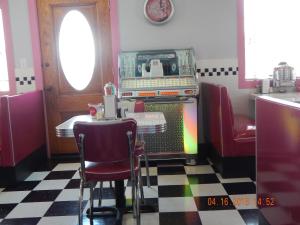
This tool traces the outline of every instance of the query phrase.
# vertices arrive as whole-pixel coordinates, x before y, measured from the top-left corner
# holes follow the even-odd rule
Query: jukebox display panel
[[[195,74],[196,70],[194,55],[194,51],[191,47],[190,49],[160,50],[128,52],[122,52],[119,56],[119,98],[125,101],[134,101],[137,99],[143,99],[146,111],[158,111],[163,112],[167,122],[167,132],[157,135],[145,135],[146,146],[146,150],[154,156],[163,158],[167,155],[178,157],[180,155],[186,158],[189,163],[193,164],[198,153],[197,124],[197,106],[198,86]]]

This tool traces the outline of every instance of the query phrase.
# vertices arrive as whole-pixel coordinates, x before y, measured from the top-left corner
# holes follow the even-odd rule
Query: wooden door
[[[110,23],[109,0],[37,0],[42,55],[43,69],[43,74],[47,116],[49,144],[51,154],[76,153],[77,149],[73,138],[60,138],[56,137],[55,128],[57,125],[75,115],[88,113],[88,103],[97,103],[102,102],[103,90],[104,84],[113,80],[112,67],[112,59],[111,36]],[[92,77],[87,87],[80,91],[73,87],[65,76],[65,71],[60,58],[60,48],[59,41],[62,23],[68,13],[74,10],[84,16],[90,27],[90,30],[94,39],[95,54],[95,65],[92,73]],[[74,63],[74,67],[80,65],[80,63]]]

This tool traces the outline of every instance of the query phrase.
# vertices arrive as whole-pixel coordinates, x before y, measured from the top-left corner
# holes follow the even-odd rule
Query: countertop
[[[288,92],[284,93],[277,93],[261,94],[255,93],[251,94],[251,98],[254,99],[257,97],[261,96],[265,96],[279,99],[293,102],[300,103],[300,92]]]

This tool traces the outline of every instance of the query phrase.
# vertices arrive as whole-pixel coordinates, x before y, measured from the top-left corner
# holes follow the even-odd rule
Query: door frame
[[[36,90],[43,90],[44,88],[42,67],[41,50],[39,31],[38,17],[36,0],[27,0],[29,19],[29,23],[30,29],[32,48],[33,63],[36,85]],[[113,72],[114,84],[118,86],[118,56],[120,49],[120,35],[118,17],[118,5],[117,0],[110,0],[110,16],[111,22],[112,54]],[[47,153],[49,159],[51,155],[49,148],[48,128],[47,119],[46,108],[45,95],[44,97],[44,101],[45,123],[47,139]]]

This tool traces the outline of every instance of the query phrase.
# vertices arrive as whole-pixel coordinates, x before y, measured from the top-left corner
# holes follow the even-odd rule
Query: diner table
[[[132,118],[136,120],[137,124],[137,134],[152,134],[165,132],[167,128],[167,124],[163,112],[142,112],[136,113],[126,112],[126,118]],[[62,123],[56,126],[56,137],[67,137],[74,138],[73,127],[75,122],[91,122],[107,121],[106,119],[98,120],[93,118],[89,115],[79,115],[73,117]],[[132,210],[130,207],[126,207],[126,202],[124,182],[123,180],[115,180],[116,203],[116,207],[124,213],[128,212]],[[148,211],[155,211],[156,209],[151,206],[141,205],[141,210]]]

